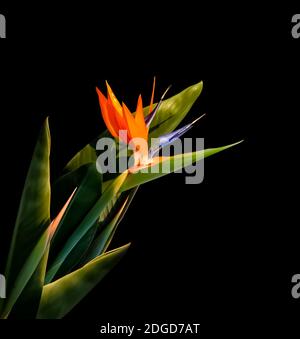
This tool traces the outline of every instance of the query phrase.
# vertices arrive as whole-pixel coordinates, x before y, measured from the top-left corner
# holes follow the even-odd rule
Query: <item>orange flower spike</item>
[[[108,99],[109,97],[111,101],[113,106],[120,115],[123,116],[122,106],[121,105],[116,97],[113,92],[110,86],[106,80],[107,94],[108,92]]]
[[[106,125],[111,134],[115,137],[121,138],[122,142],[128,143],[135,138],[139,138],[144,139],[147,144],[148,138],[148,128],[145,122],[143,111],[143,106],[141,94],[138,99],[136,111],[135,116],[129,110],[125,103],[120,104],[120,103],[113,92],[107,81],[106,80],[107,94],[107,98],[103,95],[99,89],[97,89],[97,94],[98,92],[100,106],[103,118]],[[140,150],[143,154],[149,151],[147,146],[147,150],[143,150],[144,146],[137,144],[133,146]],[[121,130],[125,130],[127,133],[127,139],[123,138],[119,133]]]
[[[117,129],[118,135],[120,130],[127,130],[128,128],[126,121],[123,115],[123,111],[122,110],[122,114],[119,114],[114,105],[110,97],[108,97],[107,102],[107,108],[109,116],[116,122]]]
[[[118,126],[117,126],[115,117],[111,114],[109,114],[107,104],[107,100],[106,98],[98,88],[96,86],[97,95],[98,93],[99,102],[103,119],[110,133],[116,138],[118,137]]]
[[[134,138],[138,137],[138,133],[139,131],[136,125],[135,120],[133,116],[129,110],[125,103],[122,103],[123,112],[128,128],[128,135],[129,141]]]
[[[141,94],[138,99],[136,111],[135,120],[136,125],[139,127],[141,133],[138,135],[146,140],[148,139],[148,129],[146,125],[144,116],[143,111],[143,106]]]

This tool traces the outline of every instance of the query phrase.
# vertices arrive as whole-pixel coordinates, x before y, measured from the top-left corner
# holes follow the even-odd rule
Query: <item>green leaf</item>
[[[67,258],[65,259],[57,273],[54,278],[54,280],[58,279],[67,274],[71,272],[72,272],[79,262],[84,256],[88,250],[96,234],[97,228],[98,226],[96,222],[95,224],[82,238],[73,249],[69,254]]]
[[[67,196],[77,187],[77,190],[66,211],[52,240],[50,252],[49,265],[54,261],[58,252],[61,251],[67,241],[89,212],[91,208],[99,199],[102,193],[102,175],[97,171],[95,163],[83,165],[77,170],[62,176],[57,182],[53,190],[53,196],[52,203],[56,206],[56,210],[61,207]],[[76,260],[75,256],[76,252],[74,252],[69,264],[72,265]],[[78,261],[80,258],[80,253],[78,253]],[[64,269],[69,269],[66,265]],[[56,215],[57,211],[54,212]]]
[[[68,172],[76,169],[85,164],[87,164],[93,162],[95,163],[97,158],[94,145],[88,144],[69,161],[64,170],[64,171]]]
[[[168,174],[189,166],[196,162],[200,161],[207,157],[215,154],[225,150],[234,146],[241,142],[238,142],[233,144],[217,148],[208,149],[202,150],[195,152],[176,155],[172,157],[167,157],[157,165],[152,166],[152,173],[144,173],[138,172],[129,174],[121,189],[121,193],[127,190],[137,186],[156,179]],[[171,170],[169,173],[165,173],[162,166],[165,166]]]
[[[124,246],[104,254],[98,257],[81,268],[71,273],[56,281],[45,286],[43,290],[41,301],[37,318],[42,319],[59,319],[63,317],[88,294],[121,259],[126,252],[130,244]]]
[[[29,281],[32,275],[33,275],[45,252],[47,247],[47,243],[49,239],[49,232],[47,229],[39,240],[31,253],[26,260],[17,277],[11,287],[11,291],[8,298],[3,311],[1,318],[7,318],[13,307],[15,303],[18,299],[21,293]]]
[[[139,187],[135,187],[135,188],[131,190],[124,193],[126,194],[125,199],[123,199],[122,203],[117,212],[113,217],[110,222],[109,222],[100,230],[100,234],[95,238],[84,260],[84,264],[105,252],[109,246],[113,238],[118,226],[122,220],[136,193]]]
[[[47,238],[45,231],[50,223],[50,169],[49,161],[50,151],[50,132],[47,118],[44,124],[35,147],[32,159],[25,183],[18,212],[8,259],[6,271],[8,297],[5,302],[5,307],[4,315],[7,316],[26,285],[35,271],[41,259],[46,247]],[[34,256],[31,255],[34,251]]]
[[[110,135],[108,131],[104,131],[99,137],[84,147],[78,152],[75,155],[68,163],[65,167],[64,170],[65,173],[73,171],[77,169],[83,165],[90,163],[95,163],[97,158],[97,154],[95,149],[98,139],[105,137],[109,137]]]
[[[125,180],[128,173],[124,172],[112,182],[93,206],[76,229],[68,239],[65,245],[56,258],[50,268],[46,275],[46,281],[47,283],[51,282],[54,277],[69,254],[90,229],[92,228],[107,205],[118,193]]]
[[[36,318],[37,313],[39,306],[42,293],[42,289],[43,289],[47,263],[50,243],[49,241],[47,247],[43,256],[35,271],[31,277],[29,281],[14,305],[12,310],[9,315],[9,319],[32,319]]]
[[[10,312],[10,317],[23,319],[26,318],[35,318],[37,313],[44,284],[46,270],[47,264],[50,245],[50,242],[74,194],[76,190],[74,190],[58,214],[51,223],[48,228],[45,232],[46,242],[47,244],[41,260],[32,276],[14,305],[11,314]],[[29,260],[33,259],[39,254],[35,248],[29,257]],[[43,245],[44,240],[40,238],[39,242]],[[18,283],[18,279],[22,279],[18,276],[16,283]],[[30,265],[29,268],[27,266],[27,270],[30,269]],[[26,266],[24,264],[24,269]]]
[[[150,127],[149,136],[153,138],[156,138],[164,134],[172,132],[181,122],[190,110],[193,105],[201,93],[203,88],[203,83],[202,81],[198,83],[187,88],[178,94],[170,98],[163,101],[157,113],[152,122]],[[144,108],[144,113],[146,116],[149,112],[149,107]]]

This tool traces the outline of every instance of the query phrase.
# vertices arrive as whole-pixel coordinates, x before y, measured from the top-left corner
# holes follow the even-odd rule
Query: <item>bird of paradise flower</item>
[[[44,123],[35,148],[25,183],[7,262],[6,276],[7,280],[7,299],[0,299],[0,318],[5,319],[10,317],[29,318],[62,318],[91,291],[121,259],[129,248],[130,244],[108,251],[112,239],[139,186],[164,175],[166,173],[144,174],[139,172],[142,168],[154,166],[163,161],[174,162],[174,171],[183,166],[181,162],[176,162],[176,156],[165,158],[154,156],[161,148],[179,138],[191,128],[201,117],[179,129],[170,132],[181,121],[201,92],[202,83],[192,86],[168,100],[171,105],[163,107],[167,90],[155,106],[154,101],[155,79],[149,109],[149,114],[145,114],[141,95],[139,96],[135,114],[132,114],[125,104],[120,104],[107,82],[107,98],[97,89],[102,116],[108,130],[113,137],[126,144],[131,143],[135,161],[132,167],[116,177],[107,179],[96,170],[97,151],[93,143],[87,145],[68,162],[62,175],[53,182],[50,181],[50,150],[51,140],[48,119]],[[159,114],[164,122],[156,130],[168,130],[168,133],[161,133],[158,144],[154,147],[148,145],[149,128]],[[192,162],[198,161],[236,145],[231,145],[180,155]],[[164,119],[165,111],[172,111],[172,119]],[[122,130],[126,132],[127,136],[120,134]]]

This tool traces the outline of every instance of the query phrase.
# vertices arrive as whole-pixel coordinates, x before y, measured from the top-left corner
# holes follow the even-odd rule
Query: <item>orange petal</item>
[[[64,215],[66,210],[74,195],[77,189],[76,187],[75,189],[61,210],[52,222],[49,227],[49,235],[50,241],[53,236],[61,220]]]
[[[138,99],[136,112],[135,121],[136,124],[140,130],[141,133],[143,134],[139,135],[146,139],[148,139],[148,130],[146,125],[144,116],[143,111],[143,106],[141,94]]]
[[[106,80],[106,83],[108,96],[110,99],[114,107],[121,116],[122,116],[123,113],[122,108],[122,107],[114,94],[110,86]]]
[[[107,100],[100,90],[96,87],[97,95],[98,93],[99,102],[103,119],[107,128],[113,136],[114,137],[118,137],[118,127],[115,123],[111,117],[113,117],[112,114],[110,115],[107,108]]]
[[[156,77],[154,77],[153,82],[152,94],[149,108],[149,113],[151,113],[153,109],[154,94],[155,90],[156,81]]]
[[[107,102],[107,107],[109,114],[110,117],[114,117],[114,121],[117,127],[117,131],[119,132],[119,130],[127,130],[128,128],[126,121],[122,112],[122,115],[119,114],[116,110],[110,98],[111,97],[108,97]]]
[[[143,114],[143,110],[142,99],[141,95],[139,95],[137,103],[136,111],[135,120],[137,123],[141,121],[141,117],[142,117],[144,121]]]
[[[123,112],[128,128],[128,134],[129,140],[136,137],[139,137],[138,133],[139,131],[136,127],[135,119],[124,102],[123,104],[122,102]]]

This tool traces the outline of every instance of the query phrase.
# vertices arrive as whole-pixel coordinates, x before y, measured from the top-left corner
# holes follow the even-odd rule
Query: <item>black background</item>
[[[285,331],[296,328],[300,302],[291,298],[291,276],[299,272],[299,231],[297,227],[297,188],[296,169],[298,127],[296,120],[299,113],[300,73],[299,63],[300,41],[291,37],[291,17],[298,9],[269,8],[267,12],[258,7],[206,8],[203,1],[197,6],[189,2],[180,5],[172,4],[163,8],[149,1],[135,6],[128,3],[108,5],[99,1],[97,6],[71,6],[67,8],[41,5],[0,9],[7,17],[7,39],[1,39],[0,61],[1,177],[1,268],[2,272],[24,180],[39,129],[46,116],[50,116],[52,140],[52,177],[58,175],[69,157],[98,134],[103,127],[94,86],[104,89],[104,80],[108,80],[118,96],[132,108],[139,93],[149,101],[153,75],[157,76],[157,97],[172,83],[171,95],[200,80],[204,80],[204,90],[185,121],[190,121],[205,112],[208,116],[187,136],[204,137],[206,147],[214,147],[245,139],[244,144],[205,161],[205,181],[200,185],[185,185],[183,175],[171,175],[146,185],[140,189],[118,231],[114,245],[132,242],[131,249],[124,259],[86,299],[68,315],[68,319],[92,320],[92,324],[108,321],[200,321],[204,332],[212,336],[215,331],[236,335],[251,331],[256,334],[281,328]],[[83,324],[72,322],[68,328],[87,329]]]

